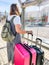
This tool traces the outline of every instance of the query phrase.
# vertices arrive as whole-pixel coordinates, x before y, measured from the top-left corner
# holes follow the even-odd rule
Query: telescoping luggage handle
[[[28,34],[26,35],[28,35],[27,37],[28,39],[30,34],[31,36],[31,40],[33,40],[33,32],[32,34],[30,33]],[[27,45],[29,43],[27,40]],[[31,44],[32,46],[32,43]]]
[[[36,41],[35,46],[39,45],[38,44],[38,42],[41,50],[42,40],[40,38],[36,38]],[[31,39],[32,41],[33,39],[33,34],[30,34],[32,36]],[[29,39],[29,34],[28,35],[27,39],[28,37]],[[32,42],[31,45],[32,47]],[[27,42],[28,44],[28,41]]]
[[[42,40],[40,38],[36,38],[36,47],[39,42],[41,44],[39,45],[41,50]]]

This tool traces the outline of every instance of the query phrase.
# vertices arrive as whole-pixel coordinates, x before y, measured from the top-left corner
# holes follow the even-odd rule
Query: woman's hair
[[[18,8],[16,4],[12,4],[10,10],[10,15],[12,15],[16,14],[16,10],[19,14],[19,12]]]

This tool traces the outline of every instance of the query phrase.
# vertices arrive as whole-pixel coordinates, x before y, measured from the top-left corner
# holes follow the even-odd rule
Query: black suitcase
[[[35,46],[31,46],[36,50],[37,54],[36,61],[36,65],[43,65],[44,61],[44,51],[43,51],[37,47]]]
[[[31,47],[35,49],[37,53],[36,61],[36,65],[43,65],[44,63],[44,51],[41,49],[42,41],[40,38],[36,38],[36,45],[32,45],[28,46]],[[37,47],[37,45],[40,40],[40,47],[41,48]],[[28,37],[29,39],[29,34]],[[33,40],[33,37],[32,38]]]
[[[32,47],[36,50],[37,54],[36,61],[36,65],[43,65],[44,61],[44,52],[41,48],[41,44],[39,49],[35,44],[35,46],[33,45],[29,47]],[[40,40],[41,43],[40,44],[42,43],[42,40],[38,38],[36,38],[36,42],[38,40]]]

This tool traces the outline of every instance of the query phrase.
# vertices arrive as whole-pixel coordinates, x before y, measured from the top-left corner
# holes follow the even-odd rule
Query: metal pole
[[[39,20],[40,18],[40,2],[38,6],[39,8]],[[38,28],[37,26],[37,38],[38,36],[39,26]]]
[[[21,18],[22,24],[22,28],[24,31],[25,27],[25,8],[22,8],[22,14]],[[21,36],[24,37],[24,35]]]

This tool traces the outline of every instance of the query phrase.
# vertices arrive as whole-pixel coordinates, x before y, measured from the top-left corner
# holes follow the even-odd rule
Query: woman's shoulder
[[[20,19],[20,16],[16,15],[15,18],[16,19]]]
[[[18,15],[15,16],[18,18],[20,18],[20,16]]]
[[[18,19],[20,19],[20,16],[16,15],[8,15],[7,19],[10,20],[11,20],[13,16],[15,16],[15,20]]]

